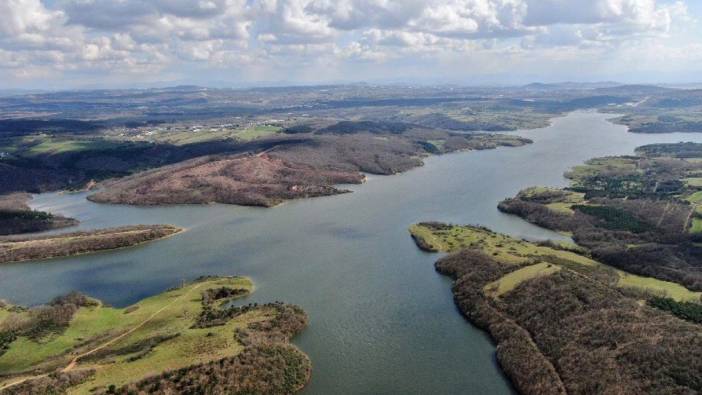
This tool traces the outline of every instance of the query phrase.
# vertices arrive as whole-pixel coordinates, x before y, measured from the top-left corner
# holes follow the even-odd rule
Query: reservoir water
[[[32,201],[33,208],[60,213],[81,220],[81,229],[144,223],[169,223],[188,228],[187,232],[168,239],[130,249],[65,259],[0,266],[0,297],[22,304],[38,304],[74,289],[121,307],[201,275],[246,275],[254,279],[257,289],[249,300],[261,302],[280,300],[302,306],[310,316],[310,326],[294,341],[313,361],[313,376],[305,394],[462,393],[501,394],[513,391],[494,361],[494,346],[484,333],[474,328],[459,315],[452,301],[450,281],[434,272],[433,263],[439,256],[418,251],[408,234],[408,225],[426,220],[483,225],[528,240],[562,237],[496,211],[498,201],[532,185],[564,186],[563,172],[569,168],[595,156],[631,154],[636,146],[655,142],[702,141],[702,134],[646,135],[627,133],[626,128],[609,123],[605,114],[577,112],[555,120],[549,128],[515,132],[535,141],[526,147],[460,153],[428,158],[424,166],[396,176],[370,176],[366,184],[352,187],[352,194],[290,202],[272,209],[219,205],[146,208],[94,204],[85,200],[85,194],[41,194]]]

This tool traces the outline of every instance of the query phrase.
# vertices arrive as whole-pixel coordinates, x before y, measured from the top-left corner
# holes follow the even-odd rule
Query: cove
[[[611,115],[578,111],[554,120],[549,128],[514,132],[535,141],[526,147],[458,153],[428,158],[424,166],[396,176],[370,176],[366,184],[352,187],[354,194],[295,201],[270,209],[218,205],[143,208],[94,204],[85,200],[85,194],[45,194],[34,196],[33,208],[55,212],[79,219],[81,230],[142,223],[168,223],[187,228],[185,233],[136,248],[65,259],[0,266],[0,297],[22,304],[38,304],[74,289],[121,307],[202,275],[247,275],[255,281],[257,292],[245,302],[266,302],[279,300],[300,305],[310,315],[310,326],[294,341],[312,360],[314,373],[305,394],[354,393],[431,393],[436,394],[473,393],[507,394],[513,391],[494,361],[494,348],[489,338],[462,318],[453,304],[449,280],[434,272],[433,263],[439,256],[418,251],[408,234],[408,225],[425,220],[484,225],[496,231],[533,240],[562,237],[496,211],[498,201],[532,185],[565,186],[564,171],[595,156],[631,154],[635,147],[649,143],[691,141],[702,142],[702,134],[647,135],[627,133],[626,128],[606,121]]]

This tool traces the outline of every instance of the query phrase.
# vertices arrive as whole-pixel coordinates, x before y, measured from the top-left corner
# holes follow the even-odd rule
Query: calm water
[[[536,142],[526,147],[453,154],[428,159],[425,166],[394,177],[371,176],[367,184],[353,187],[354,194],[291,202],[270,210],[222,205],[143,208],[92,204],[81,194],[48,194],[36,196],[33,207],[79,218],[83,229],[141,223],[171,223],[188,228],[187,232],[162,241],[122,251],[42,262],[3,265],[0,269],[0,297],[24,304],[36,304],[75,289],[102,299],[111,304],[123,306],[160,292],[187,279],[210,274],[242,274],[253,278],[258,288],[251,301],[281,300],[301,305],[311,315],[310,327],[294,340],[313,360],[313,377],[306,394],[356,393],[365,394],[396,393],[511,393],[509,386],[494,362],[494,347],[485,335],[468,324],[455,310],[450,291],[450,281],[434,272],[433,263],[438,256],[418,251],[407,232],[407,227],[416,221],[431,220],[485,225],[495,230],[530,239],[556,238],[560,236],[497,212],[496,202],[530,185],[565,186],[562,173],[570,167],[594,156],[632,153],[636,146],[656,142],[702,141],[702,134],[636,135],[606,121],[607,116],[594,113],[576,113],[555,120],[550,128],[518,132]]]

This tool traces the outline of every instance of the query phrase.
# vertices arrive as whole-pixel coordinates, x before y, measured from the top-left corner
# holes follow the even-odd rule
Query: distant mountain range
[[[44,90],[22,89],[0,89],[0,97],[4,97],[21,95],[34,94],[42,93],[46,93],[49,91]]]
[[[525,85],[522,88],[530,90],[538,90],[542,91],[572,89],[597,89],[621,86],[623,84],[613,81],[605,81],[601,82],[585,82],[587,83],[576,82],[542,83],[538,82]]]
[[[0,89],[0,97],[4,97],[66,92],[122,92],[141,91],[168,92],[176,93],[181,92],[195,92],[210,89],[230,89],[234,90],[257,89],[300,89],[307,88],[311,89],[350,86],[372,86],[372,84],[361,82],[354,83],[323,85],[302,85],[277,83],[263,84],[234,85],[225,83],[201,85],[191,84],[180,84],[172,82],[155,82],[150,84],[137,87],[110,88],[88,87],[77,89]],[[702,89],[702,83],[672,84],[624,84],[614,81],[588,82],[578,82],[566,81],[555,83],[548,83],[536,82],[520,86],[480,86],[475,88],[486,89],[514,89],[544,93],[570,90],[574,91],[591,90],[603,95],[610,94],[659,94],[679,90]],[[470,86],[448,85],[458,88],[470,88]],[[376,86],[394,86],[394,84],[380,84]]]

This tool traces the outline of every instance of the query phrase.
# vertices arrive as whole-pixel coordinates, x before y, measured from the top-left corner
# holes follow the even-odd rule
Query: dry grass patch
[[[538,277],[545,276],[555,273],[561,270],[561,267],[550,263],[542,262],[537,264],[528,266],[509,273],[497,280],[489,283],[484,287],[484,291],[489,297],[498,298],[511,291],[524,282]]]

